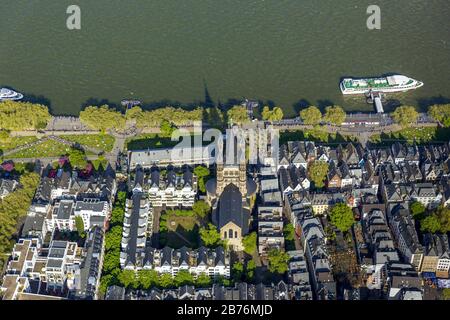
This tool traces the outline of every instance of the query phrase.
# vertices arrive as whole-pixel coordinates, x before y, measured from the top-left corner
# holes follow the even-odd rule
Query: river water
[[[55,114],[77,114],[83,105],[105,102],[118,103],[125,98],[136,98],[151,106],[169,103],[194,104],[206,101],[225,104],[233,99],[251,98],[283,107],[286,115],[292,116],[304,105],[313,104],[323,107],[330,104],[339,104],[350,110],[372,110],[362,98],[342,98],[338,85],[342,76],[374,76],[390,73],[404,74],[424,82],[425,86],[413,92],[389,96],[391,105],[405,103],[423,107],[435,102],[447,102],[450,96],[450,0],[375,0],[381,9],[381,30],[368,30],[366,10],[373,0],[103,0],[2,0],[0,15],[0,86],[9,86],[27,95],[27,99],[48,103]],[[73,3],[81,7],[81,30],[70,31],[66,27],[66,8]]]

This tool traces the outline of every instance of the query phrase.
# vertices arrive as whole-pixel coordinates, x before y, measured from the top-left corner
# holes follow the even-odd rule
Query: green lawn
[[[8,158],[34,158],[53,157],[57,157],[66,154],[71,150],[71,147],[53,140],[48,140],[43,142],[42,142],[37,145],[17,152],[9,155]]]
[[[105,134],[86,134],[82,135],[65,135],[59,136],[63,139],[74,142],[79,143],[79,144],[109,152],[113,149],[115,139],[113,136]]]
[[[424,128],[406,128],[396,132],[388,134],[378,134],[371,137],[370,142],[375,143],[385,143],[394,142],[395,140],[399,140],[411,142],[416,142],[419,144],[424,144],[434,142],[444,142],[450,140],[450,128],[444,128],[426,127]]]
[[[319,128],[310,130],[284,131],[280,132],[280,145],[284,144],[289,141],[301,141],[305,140],[326,143],[335,143],[348,142],[352,140],[350,137],[346,137],[339,134],[331,134]]]
[[[0,142],[0,150],[4,152],[18,147],[26,144],[34,142],[38,140],[38,138],[34,136],[26,136],[22,137],[12,137],[6,142]]]
[[[198,216],[178,216],[174,214],[169,214],[167,218],[167,231],[161,232],[160,239],[161,245],[165,246],[166,245],[173,248],[180,248],[184,246],[193,248],[197,248],[199,245],[199,230],[201,223],[197,217]]]

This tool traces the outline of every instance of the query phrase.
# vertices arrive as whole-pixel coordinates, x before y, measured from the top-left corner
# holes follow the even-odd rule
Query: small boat
[[[17,92],[11,89],[5,88],[1,88],[0,91],[0,102],[10,100],[14,101],[16,100],[20,100],[23,98],[23,94]]]

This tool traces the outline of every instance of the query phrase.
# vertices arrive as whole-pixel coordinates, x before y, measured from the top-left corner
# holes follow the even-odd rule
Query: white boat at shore
[[[14,100],[20,100],[23,98],[23,94],[17,92],[13,90],[6,88],[1,88],[0,91],[0,102],[10,100],[16,101]]]
[[[353,78],[347,78],[343,79],[339,86],[341,90],[344,95],[361,94],[365,94],[371,92],[381,92],[385,93],[404,92],[422,87],[424,85],[423,82],[401,75],[394,75],[390,76],[377,78],[363,78],[359,79]]]

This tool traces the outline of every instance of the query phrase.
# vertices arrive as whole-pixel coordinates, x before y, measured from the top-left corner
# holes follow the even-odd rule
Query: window
[[[225,240],[227,237],[227,232],[225,230],[224,235]]]
[[[235,238],[238,238],[238,235],[236,230],[235,233]]]
[[[229,236],[228,236],[231,240],[233,237],[233,230],[231,229],[229,229]]]

